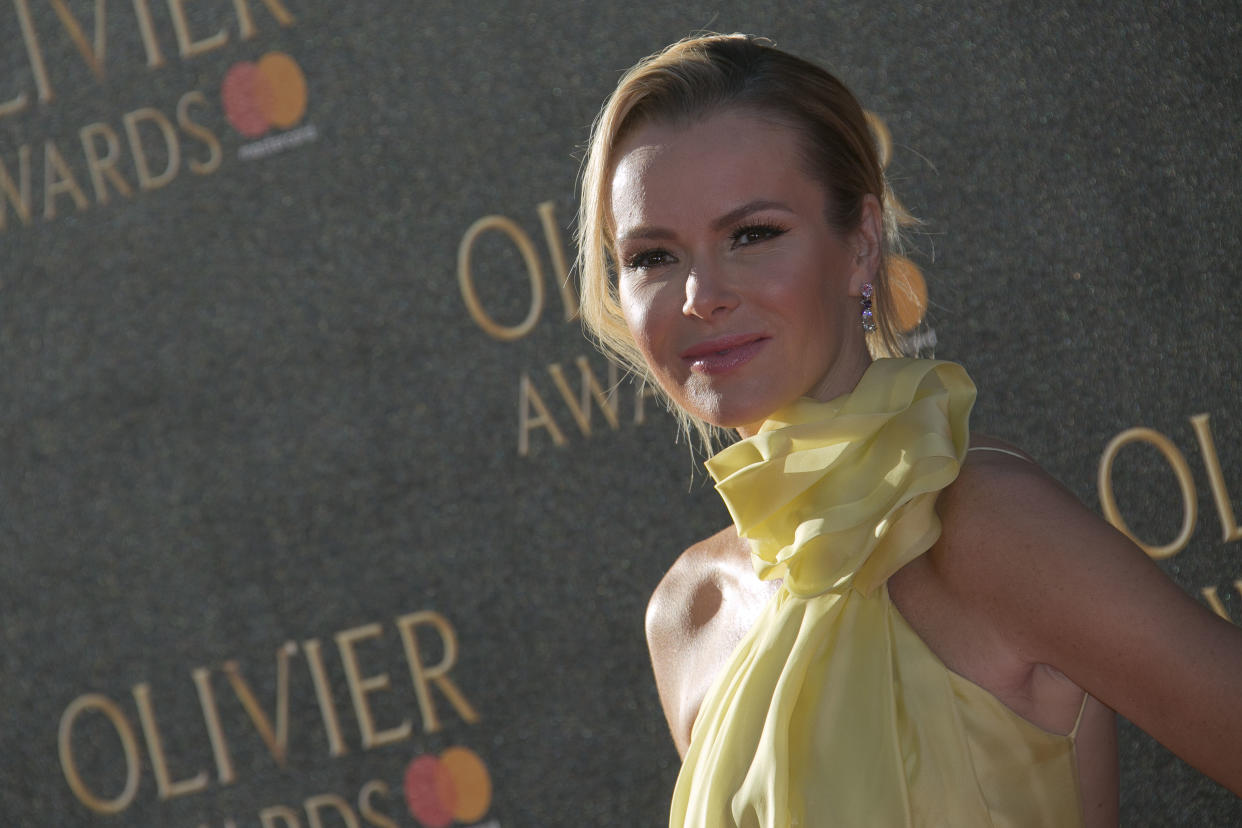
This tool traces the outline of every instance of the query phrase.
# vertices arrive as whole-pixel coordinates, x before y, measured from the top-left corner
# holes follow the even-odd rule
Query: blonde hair
[[[608,203],[615,150],[624,138],[642,126],[654,123],[688,124],[729,108],[758,109],[801,134],[802,153],[809,172],[825,186],[827,221],[841,234],[857,228],[867,194],[880,201],[885,242],[874,282],[875,331],[865,336],[872,357],[903,355],[907,349],[893,310],[888,263],[899,244],[899,224],[913,222],[890,194],[866,113],[845,84],[818,66],[770,46],[765,39],[739,34],[688,37],[641,61],[626,72],[596,118],[583,168],[577,233],[580,310],[584,324],[601,349],[646,382],[656,385],[622,315],[615,276],[615,240]],[[677,407],[661,389],[661,396],[687,432],[693,427],[709,451],[720,430]]]

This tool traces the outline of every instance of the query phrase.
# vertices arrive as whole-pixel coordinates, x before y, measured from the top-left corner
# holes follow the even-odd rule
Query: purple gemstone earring
[[[872,305],[873,287],[871,283],[867,282],[862,285],[861,290],[861,321],[862,327],[865,333],[873,333],[876,329],[876,325]]]

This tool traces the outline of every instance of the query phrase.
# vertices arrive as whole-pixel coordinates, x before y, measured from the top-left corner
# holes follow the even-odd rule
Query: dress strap
[[[1072,729],[1068,735],[1071,740],[1076,740],[1090,697],[1090,695],[1084,690],[1082,702]]]
[[[979,451],[991,451],[1006,454],[1017,458],[1027,462],[1031,462],[1027,457],[1017,452],[1003,448],[988,446],[972,446],[968,448],[968,452]]]

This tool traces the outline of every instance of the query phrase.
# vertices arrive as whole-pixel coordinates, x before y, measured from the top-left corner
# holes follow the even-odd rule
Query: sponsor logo
[[[404,790],[406,803],[412,816],[426,828],[448,828],[455,823],[472,824],[481,819],[491,806],[492,788],[490,776],[482,760],[470,749],[463,747],[450,747],[437,756],[423,755],[412,760],[405,771]]]
[[[305,75],[296,60],[283,52],[269,52],[256,61],[239,61],[229,68],[221,84],[220,96],[226,118],[236,132],[246,138],[258,139],[239,148],[238,157],[242,160],[254,160],[314,140],[318,134],[313,123],[297,127],[306,115],[308,92]],[[282,130],[274,135],[267,135],[274,130]]]

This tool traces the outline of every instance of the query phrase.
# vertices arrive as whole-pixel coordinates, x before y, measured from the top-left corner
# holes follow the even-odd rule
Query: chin
[[[678,400],[678,404],[691,415],[717,427],[752,433],[780,406],[768,401],[729,399],[719,394],[705,393],[691,393]]]

